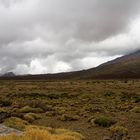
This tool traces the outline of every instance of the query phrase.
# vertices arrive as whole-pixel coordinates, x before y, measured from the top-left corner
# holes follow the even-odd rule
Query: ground
[[[19,80],[15,81],[11,80],[0,80],[0,122],[8,126],[13,127],[20,130],[24,129],[24,125],[38,125],[45,126],[53,128],[63,128],[78,132],[85,136],[87,140],[102,140],[109,137],[113,137],[117,135],[120,139],[124,138],[134,140],[139,140],[140,136],[140,80],[87,80],[71,81],[67,80],[63,81],[47,81],[43,80],[35,81],[24,81]],[[23,125],[18,126],[21,120]],[[14,121],[15,123],[11,122]]]

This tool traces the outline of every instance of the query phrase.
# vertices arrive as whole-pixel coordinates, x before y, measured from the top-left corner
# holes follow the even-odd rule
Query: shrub
[[[119,126],[115,125],[110,127],[110,131],[113,133],[119,133],[123,135],[127,135],[128,133],[128,129],[122,126]]]
[[[8,111],[6,109],[0,108],[0,113],[8,113]]]
[[[114,92],[110,91],[106,91],[104,94],[105,97],[109,97],[115,94]]]
[[[28,122],[19,118],[15,117],[11,117],[9,118],[4,121],[4,125],[8,126],[9,127],[15,128],[16,129],[21,130],[25,129],[26,125],[28,125]]]
[[[45,115],[51,117],[58,115],[55,113],[57,112],[51,111],[50,112],[46,112]]]
[[[74,121],[78,120],[78,116],[71,115],[67,114],[63,114],[59,119],[62,121]]]
[[[28,121],[29,122],[33,122],[35,120],[40,118],[40,115],[33,113],[28,113],[24,115],[24,119]]]
[[[29,106],[24,106],[23,108],[19,109],[19,111],[17,112],[24,113],[31,113],[29,112],[36,113],[42,113],[44,111],[40,108],[33,108]]]
[[[115,126],[110,127],[110,130],[112,134],[111,138],[113,139],[122,140],[124,136],[125,138],[128,134],[128,129],[122,126],[117,125],[113,125]]]
[[[134,104],[135,103],[139,103],[140,101],[140,96],[134,96],[133,99]]]
[[[96,124],[103,127],[109,127],[114,124],[116,123],[116,121],[110,118],[103,116],[98,116],[100,117],[96,117],[94,120],[90,120],[92,121]]]
[[[11,106],[12,102],[10,100],[4,99],[2,100],[0,100],[0,106],[4,107]]]
[[[140,113],[140,107],[135,107],[129,111],[136,113]]]

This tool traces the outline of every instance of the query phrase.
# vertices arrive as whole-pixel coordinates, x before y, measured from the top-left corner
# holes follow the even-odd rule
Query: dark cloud
[[[103,62],[140,48],[139,34],[140,30],[139,26],[140,20],[139,16],[140,12],[140,0],[90,0],[70,0],[72,1],[61,0],[0,0],[0,72],[13,71],[19,73],[38,73],[53,72],[83,69],[95,66]]]

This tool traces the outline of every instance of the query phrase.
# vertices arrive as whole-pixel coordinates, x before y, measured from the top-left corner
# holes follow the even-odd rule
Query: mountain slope
[[[39,79],[48,80],[73,79],[114,79],[131,78],[140,78],[140,50],[135,52],[116,59],[100,65],[100,66],[86,70],[77,71],[73,72],[67,72],[55,74],[48,74],[32,75],[18,76],[10,77],[6,77],[4,78],[11,79],[24,79],[22,80],[31,79],[37,80]],[[1,79],[3,78],[2,76]]]
[[[94,68],[87,70],[88,72],[88,74],[86,74],[83,76],[81,77],[88,78],[140,78],[140,51],[138,51],[133,53],[116,59],[103,64],[95,68]]]

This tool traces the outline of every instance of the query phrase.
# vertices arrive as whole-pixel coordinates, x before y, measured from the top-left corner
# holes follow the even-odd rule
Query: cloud
[[[9,71],[13,71],[20,74],[29,73],[45,73],[67,71],[83,69],[93,67],[112,59],[140,48],[140,43],[139,38],[140,34],[140,30],[139,26],[140,22],[140,1],[138,0],[88,0],[72,0],[70,1],[62,0],[0,0],[0,71],[1,73]]]

